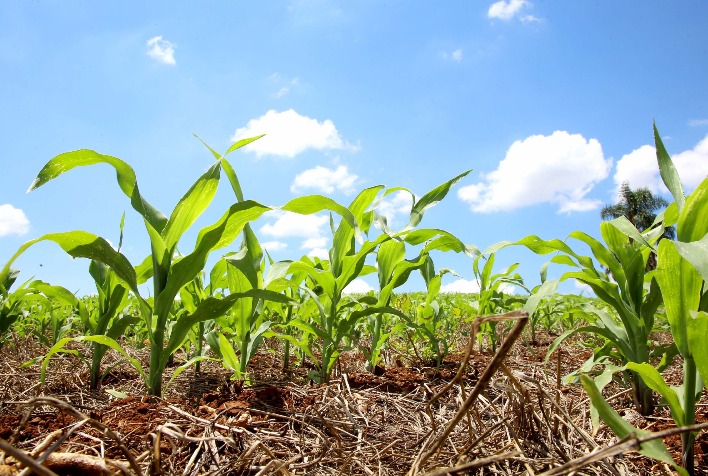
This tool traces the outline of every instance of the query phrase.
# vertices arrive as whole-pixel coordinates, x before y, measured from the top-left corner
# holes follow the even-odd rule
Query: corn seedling
[[[655,126],[654,131],[658,162],[663,181],[674,197],[674,203],[663,215],[663,221],[656,230],[662,230],[666,226],[677,224],[677,240],[664,239],[659,242],[656,276],[677,350],[682,356],[684,365],[683,384],[679,387],[672,387],[667,384],[657,369],[647,363],[628,362],[626,367],[641,376],[649,387],[661,395],[669,406],[673,418],[677,426],[689,426],[695,423],[696,405],[708,376],[708,348],[705,344],[705,339],[708,334],[708,302],[705,296],[705,283],[708,278],[708,262],[706,258],[708,239],[708,178],[704,180],[690,196],[685,197],[678,175]],[[600,415],[620,437],[622,432],[639,430],[617,420],[617,416],[608,408],[601,394],[595,391],[595,383],[586,377],[582,382],[593,398],[593,403],[600,408]],[[694,460],[694,449],[695,433],[686,431],[682,435],[682,454],[680,471],[695,475]],[[659,459],[667,449],[656,445],[661,454],[651,456]],[[631,233],[636,240],[642,238]]]
[[[492,274],[496,255],[492,253],[487,257],[481,272],[479,266],[479,262],[484,258],[484,254],[480,254],[476,256],[473,262],[473,271],[479,286],[478,297],[476,304],[477,310],[477,315],[482,316],[502,313],[506,311],[504,304],[506,300],[504,290],[505,286],[523,286],[523,281],[520,275],[514,272],[518,266],[518,262],[512,265],[505,271],[497,274]],[[477,336],[481,346],[482,339],[487,336],[491,344],[492,352],[496,352],[498,337],[496,329],[496,323],[484,323],[481,328]]]

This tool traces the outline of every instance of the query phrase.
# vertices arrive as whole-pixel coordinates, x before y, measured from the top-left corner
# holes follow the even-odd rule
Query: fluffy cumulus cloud
[[[164,40],[162,36],[155,36],[146,42],[148,56],[163,64],[172,65],[176,65],[176,61],[174,55],[176,45],[166,40]]]
[[[374,289],[364,280],[360,278],[356,278],[350,283],[346,286],[342,292],[344,294],[366,294]]]
[[[318,237],[309,238],[304,241],[301,245],[301,249],[310,249],[325,248],[329,242],[329,238],[325,236],[316,236]]]
[[[12,235],[25,235],[29,230],[29,225],[30,223],[23,210],[16,208],[10,204],[2,204],[0,207],[0,237]]]
[[[337,190],[349,195],[355,191],[355,186],[358,176],[349,172],[348,168],[344,165],[340,165],[335,169],[319,166],[304,171],[296,176],[291,187],[292,192],[297,193],[307,189],[314,190],[323,193],[330,194]]]
[[[452,282],[447,284],[443,284],[440,289],[440,293],[475,293],[479,291],[479,283],[475,280],[467,280],[460,278]]]
[[[300,248],[305,250],[306,254],[310,256],[317,256],[323,259],[327,258],[327,247],[329,240],[323,231],[329,226],[329,217],[322,215],[302,215],[289,212],[275,211],[266,213],[267,218],[274,218],[275,220],[262,226],[259,231],[265,236],[276,239],[275,243],[280,243],[281,249],[283,249],[283,245],[288,246],[280,240],[291,238],[297,238],[302,240]],[[275,251],[275,249],[267,248],[265,244],[261,246],[271,251]]]
[[[315,238],[322,236],[322,229],[328,225],[329,219],[327,216],[319,215],[302,215],[290,212],[275,211],[266,213],[265,217],[275,218],[274,222],[266,224],[260,228],[260,232],[267,236],[275,238],[297,237],[306,239]]]
[[[654,193],[666,191],[660,176],[654,146],[645,145],[623,156],[618,162],[613,179],[616,185],[615,194],[618,198],[620,185],[625,181],[629,182],[631,188],[647,188]],[[672,159],[681,178],[683,184],[687,191],[693,191],[708,174],[708,135],[691,149],[672,155]]]
[[[525,22],[539,21],[537,20],[539,19],[532,15],[524,13],[526,9],[531,7],[532,3],[526,0],[501,0],[492,4],[489,8],[487,14],[489,19],[497,19],[507,21],[517,18]]]
[[[625,155],[617,162],[615,172],[613,178],[616,185],[615,192],[616,197],[618,197],[621,184],[627,180],[632,188],[649,188],[654,194],[659,191],[661,182],[656,157],[655,148],[649,145],[645,145]]]
[[[586,140],[582,135],[569,133],[565,131],[557,131],[548,136],[535,135],[513,143],[496,170],[484,175],[482,182],[463,187],[458,190],[458,197],[469,205],[473,211],[483,213],[512,210],[544,203],[557,204],[559,213],[594,210],[600,206],[600,201],[585,198],[594,185],[608,177],[613,160],[604,158],[600,143],[594,139]]]
[[[242,149],[254,153],[258,156],[270,155],[291,158],[309,149],[326,150],[357,149],[344,140],[331,120],[327,119],[321,122],[315,119],[300,114],[292,109],[281,112],[270,110],[260,117],[249,121],[245,127],[237,129],[230,139],[235,141],[263,134],[267,135]]]

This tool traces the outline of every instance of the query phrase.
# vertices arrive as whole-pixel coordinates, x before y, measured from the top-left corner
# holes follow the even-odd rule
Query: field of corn
[[[708,402],[703,383],[708,381],[708,302],[703,285],[708,278],[708,178],[687,196],[655,127],[655,141],[661,177],[674,199],[648,230],[639,231],[626,216],[601,223],[601,241],[579,230],[564,238],[527,237],[480,250],[448,232],[420,226],[427,209],[440,203],[466,172],[414,198],[407,225],[395,231],[376,210],[384,196],[405,188],[378,186],[362,190],[348,206],[319,195],[300,196],[277,208],[298,214],[330,213],[332,243],[327,260],[310,257],[274,262],[249,225],[272,208],[246,199],[227,155],[259,137],[236,142],[223,155],[206,146],[215,157],[214,165],[196,180],[167,217],[142,197],[133,168],[121,160],[86,149],[61,154],[46,163],[29,189],[34,190],[74,168],[102,163],[112,167],[130,206],[143,218],[152,254],[133,264],[122,254],[123,222],[117,245],[86,231],[53,232],[24,243],[0,271],[0,396],[0,474],[120,474],[131,475],[310,474],[423,475],[484,474],[562,475],[708,474]],[[79,298],[58,283],[19,279],[12,262],[43,240],[52,242],[74,258],[86,258],[97,291]],[[434,258],[442,253],[457,253],[471,264],[480,289],[476,294],[441,294],[441,279],[449,270],[436,268]],[[523,247],[550,259],[540,271],[541,284],[530,289],[512,267],[495,270],[495,255],[510,246]],[[179,240],[210,205],[223,173],[234,194],[233,203],[214,224],[200,229],[193,249],[187,252]],[[344,292],[354,280],[368,274],[378,277],[378,290],[364,295]],[[595,297],[557,294],[559,282],[573,279],[590,287]],[[414,272],[424,278],[424,292],[399,292]],[[546,279],[549,264],[566,266],[560,279]],[[675,227],[675,240],[663,236],[667,227]],[[221,257],[208,268],[210,255]]]

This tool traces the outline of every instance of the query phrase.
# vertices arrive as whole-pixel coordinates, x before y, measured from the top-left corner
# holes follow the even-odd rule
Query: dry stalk
[[[425,445],[421,449],[408,474],[412,476],[418,473],[420,467],[433,455],[439,450],[457,425],[468,412],[481,392],[487,385],[520,335],[528,320],[528,314],[522,310],[517,310],[497,316],[492,316],[490,320],[498,321],[505,320],[513,320],[517,321],[507,337],[503,342],[474,387],[470,394],[439,436],[432,443],[431,448],[424,453]],[[465,373],[462,364],[455,378],[451,383],[445,386],[441,392],[434,396],[432,400],[436,401],[444,393]],[[470,357],[472,343],[480,326],[476,326],[470,336],[470,342],[464,363],[465,368]]]
[[[23,420],[23,424],[26,422],[34,408],[44,405],[52,406],[68,414],[72,415],[75,419],[79,420],[79,424],[73,426],[76,429],[84,424],[90,425],[98,430],[103,434],[113,440],[126,457],[131,468],[136,475],[141,476],[143,474],[134,456],[124,443],[121,438],[106,425],[85,415],[76,409],[73,405],[58,399],[50,397],[36,397],[26,402],[18,402],[26,405],[30,407]],[[77,464],[80,468],[84,463],[82,458],[77,458]],[[45,457],[49,458],[50,452],[45,452]],[[53,444],[52,450],[57,448]],[[78,454],[75,456],[87,456]]]
[[[443,476],[452,475],[480,468],[494,464],[519,456],[519,451],[513,451],[515,452],[506,453],[485,458],[477,459],[471,462],[464,463],[451,468],[444,468],[435,470],[424,474],[423,476]]]

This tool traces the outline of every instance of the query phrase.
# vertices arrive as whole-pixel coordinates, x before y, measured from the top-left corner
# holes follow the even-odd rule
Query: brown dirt
[[[75,371],[81,366],[73,356],[60,356],[52,361],[48,383],[41,388],[35,368],[19,369],[19,364],[30,359],[16,348],[0,350],[6,368],[15,368],[0,381],[0,438],[31,454],[53,432],[67,436],[56,451],[94,455],[126,464],[126,450],[130,451],[145,474],[158,468],[165,474],[287,474],[277,468],[288,468],[288,474],[405,474],[429,437],[432,419],[438,429],[446,426],[493,357],[489,351],[474,353],[461,385],[457,385],[429,410],[425,403],[455,376],[464,354],[458,351],[448,356],[438,369],[429,363],[407,366],[398,361],[369,373],[363,370],[363,358],[353,352],[342,359],[343,374],[335,375],[329,384],[312,385],[306,376],[310,366],[282,369],[282,363],[274,352],[258,353],[249,368],[252,379],[250,386],[230,381],[227,373],[216,364],[204,362],[199,376],[191,369],[179,376],[160,401],[143,397],[144,388],[134,370],[122,363],[111,371],[100,392],[87,392],[85,376]],[[591,439],[586,397],[580,388],[563,384],[556,388],[556,353],[544,367],[545,352],[555,337],[539,330],[536,344],[519,343],[505,362],[509,373],[498,373],[464,421],[450,436],[450,442],[426,466],[427,471],[517,450],[522,454],[489,466],[490,474],[521,474],[532,469],[536,474],[613,442],[615,437],[604,427]],[[670,474],[662,466],[635,453],[587,466],[577,474]],[[590,350],[569,344],[559,354],[562,375],[575,369],[590,356]],[[669,429],[673,424],[666,408],[660,408],[654,418],[635,418],[634,425],[654,431]],[[696,441],[697,474],[708,474],[708,433],[702,432]],[[74,408],[79,414],[34,398],[52,394]],[[672,436],[663,441],[676,458],[680,453],[680,436]],[[626,394],[612,401],[619,412],[631,410],[631,401]],[[105,393],[108,388],[131,395],[119,400]],[[700,406],[697,422],[708,421],[706,406]],[[619,394],[623,389],[610,385],[605,395]],[[107,435],[104,426],[115,432],[113,437]],[[39,356],[36,346],[27,348]],[[18,468],[10,457],[10,468]]]

